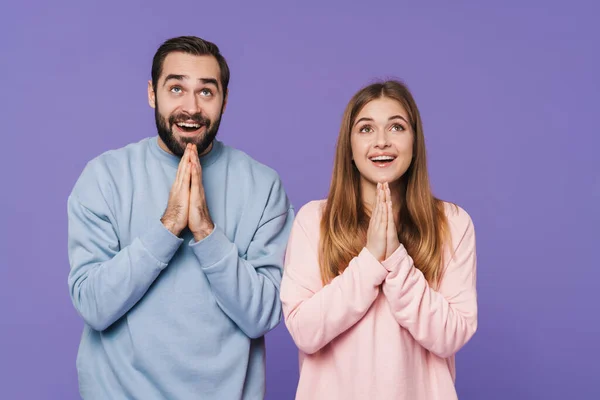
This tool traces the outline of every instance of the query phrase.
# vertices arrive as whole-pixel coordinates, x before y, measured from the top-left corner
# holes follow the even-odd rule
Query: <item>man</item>
[[[283,258],[294,213],[276,172],[215,139],[228,94],[229,68],[216,45],[196,37],[178,37],[166,41],[155,54],[152,67],[152,79],[148,84],[149,104],[154,108],[158,135],[103,154],[88,163],[68,199],[70,273],[68,281],[72,301],[85,323],[77,360],[80,393],[84,399],[263,399],[265,390],[265,347],[263,335],[279,323],[281,315],[279,292]]]

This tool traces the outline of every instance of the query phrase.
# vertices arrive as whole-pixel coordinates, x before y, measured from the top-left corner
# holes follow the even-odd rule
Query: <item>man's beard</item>
[[[156,104],[155,111],[155,121],[159,136],[171,152],[175,155],[179,157],[183,156],[187,143],[195,144],[199,155],[206,151],[210,147],[216,136],[221,122],[222,110],[218,119],[214,122],[198,113],[192,115],[185,113],[180,113],[169,116],[168,123],[165,118],[160,115],[158,104]],[[193,137],[186,137],[176,138],[172,130],[173,125],[179,122],[185,122],[194,121],[194,123],[204,126],[205,130],[204,134]]]

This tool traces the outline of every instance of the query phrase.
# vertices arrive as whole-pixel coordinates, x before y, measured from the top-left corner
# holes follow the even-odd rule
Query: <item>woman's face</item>
[[[364,191],[370,192],[375,190],[377,183],[388,182],[391,186],[401,178],[410,166],[413,155],[413,148],[414,134],[410,125],[408,115],[403,106],[395,100],[384,97],[372,101],[366,104],[357,116],[351,128],[351,147],[353,160],[361,176],[361,185]]]

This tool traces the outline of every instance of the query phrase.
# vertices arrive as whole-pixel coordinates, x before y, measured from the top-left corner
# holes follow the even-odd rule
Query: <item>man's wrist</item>
[[[213,232],[214,228],[214,223],[210,222],[200,228],[195,232],[193,232],[194,240],[197,242],[199,242],[207,237]]]
[[[161,222],[165,227],[169,231],[176,236],[180,236],[178,235],[182,232],[181,231],[177,229],[176,224],[169,219],[164,217],[163,216],[160,220]]]

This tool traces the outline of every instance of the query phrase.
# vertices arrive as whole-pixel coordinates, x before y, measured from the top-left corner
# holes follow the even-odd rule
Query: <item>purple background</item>
[[[600,182],[598,111],[600,29],[596,22],[600,9],[594,2],[486,2],[446,2],[416,6],[411,2],[381,1],[351,5],[344,1],[256,4],[188,1],[57,2],[2,2],[0,9],[0,75],[3,154],[1,158],[0,323],[0,397],[6,399],[78,399],[75,360],[82,324],[71,304],[67,289],[66,198],[85,163],[100,153],[155,134],[153,115],[145,96],[153,51],[166,38],[190,33],[217,42],[232,67],[229,104],[218,138],[279,170],[295,207],[327,195],[334,147],[343,108],[353,93],[373,78],[391,76],[404,79],[413,90],[423,116],[435,195],[462,205],[474,219],[478,241],[479,332],[458,355],[458,391],[461,399],[599,399],[600,313],[597,292],[600,262],[591,253],[598,245]],[[283,324],[268,335],[268,399],[293,399],[298,371],[296,350]]]

